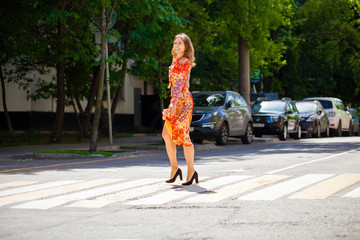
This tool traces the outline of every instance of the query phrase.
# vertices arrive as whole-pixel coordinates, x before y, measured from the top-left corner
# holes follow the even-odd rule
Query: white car
[[[340,99],[331,97],[313,97],[311,98],[306,98],[303,100],[318,100],[323,106],[328,115],[329,119],[329,126],[332,133],[336,136],[341,136],[343,131],[347,135],[351,136],[352,134],[352,117],[347,108]]]

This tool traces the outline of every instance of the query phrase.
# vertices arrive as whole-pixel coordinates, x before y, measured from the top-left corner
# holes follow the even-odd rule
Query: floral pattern
[[[190,60],[186,57],[183,56],[173,62],[169,68],[169,88],[171,88],[171,99],[170,104],[176,105],[176,110],[173,116],[170,115],[170,111],[166,108],[163,112],[163,119],[166,120],[166,125],[169,132],[172,138],[172,141],[177,145],[191,146],[192,144],[189,134],[193,108],[193,99],[191,94],[189,90],[189,83],[191,67],[190,66]]]

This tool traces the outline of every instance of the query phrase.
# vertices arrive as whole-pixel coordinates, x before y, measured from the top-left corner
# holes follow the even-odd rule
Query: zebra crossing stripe
[[[344,174],[337,176],[315,185],[295,194],[288,198],[293,199],[325,199],[330,196],[338,192],[355,184],[360,181],[360,174]]]
[[[197,203],[201,202],[212,203],[220,201],[235,195],[237,195],[269,184],[291,177],[287,175],[265,175],[255,178],[251,179],[230,185],[219,189],[212,193],[208,194],[204,194],[198,195],[184,200],[181,202],[190,203]]]
[[[35,191],[43,189],[55,187],[65,185],[73,183],[77,181],[55,181],[57,182],[52,182],[40,184],[33,185],[22,187],[9,189],[1,191],[0,192],[0,197],[8,196],[9,195],[22,193],[27,192]]]
[[[26,201],[38,199],[56,195],[68,193],[84,189],[95,187],[102,185],[106,185],[107,184],[112,183],[115,181],[112,179],[97,179],[99,180],[95,180],[87,182],[75,181],[73,181],[78,183],[76,183],[63,186],[59,186],[57,187],[30,192],[22,193],[5,197],[0,198],[0,206],[8,205],[9,204],[24,201]]]
[[[254,192],[238,198],[240,200],[274,200],[291,193],[301,189],[305,187],[323,180],[334,175],[332,174],[309,174],[281,183],[277,184],[273,186],[265,188],[265,189]]]
[[[152,183],[158,180],[156,179],[142,179],[129,182],[115,184],[98,188],[80,192],[69,194],[64,196],[60,196],[48,199],[31,201],[20,205],[14,206],[11,208],[30,209],[47,209],[61,205],[71,201],[76,201],[88,198],[90,198],[126,189]],[[118,179],[113,181],[119,181]]]
[[[164,179],[157,179],[162,182],[157,182],[153,184],[147,185],[132,189],[122,191],[111,194],[106,195],[97,197],[93,199],[85,200],[78,201],[66,206],[67,207],[90,208],[100,208],[113,203],[118,202],[125,201],[154,193],[160,191],[167,189],[172,186],[165,182]]]
[[[0,190],[3,189],[17,187],[28,185],[34,184],[38,183],[35,181],[16,181],[12,182],[4,183],[0,184]]]
[[[341,197],[359,198],[360,198],[360,187],[357,188],[352,191],[348,193]]]
[[[128,202],[127,204],[132,205],[146,205],[163,204],[175,200],[190,196],[197,193],[205,193],[211,190],[224,185],[243,180],[253,176],[226,176],[204,182],[200,182],[200,183],[184,187],[180,187],[172,189],[171,190],[148,197]]]

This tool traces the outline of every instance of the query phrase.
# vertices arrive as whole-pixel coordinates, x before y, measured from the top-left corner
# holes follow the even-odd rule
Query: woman
[[[192,116],[193,104],[192,96],[189,90],[190,69],[195,66],[194,50],[190,39],[186,34],[182,33],[175,36],[172,52],[173,57],[171,66],[169,68],[169,88],[171,88],[171,99],[169,107],[163,111],[163,119],[166,121],[162,132],[162,136],[165,142],[167,152],[171,166],[171,174],[170,179],[165,182],[170,183],[174,182],[178,175],[182,181],[182,172],[177,163],[176,152],[176,145],[182,145],[188,169],[186,182],[181,185],[191,185],[194,180],[198,183],[198,175],[194,168],[194,147],[190,139],[189,133]]]

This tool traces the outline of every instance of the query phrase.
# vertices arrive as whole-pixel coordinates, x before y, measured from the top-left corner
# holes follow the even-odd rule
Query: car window
[[[319,102],[323,105],[324,109],[332,109],[333,107],[333,105],[331,101],[325,100],[319,100]]]
[[[255,102],[252,106],[251,108],[252,112],[266,113],[273,112],[279,112],[283,113],[285,108],[285,104],[284,102],[276,101],[263,101],[261,102]]]
[[[342,110],[346,109],[345,108],[345,107],[342,102],[343,101],[337,100],[336,99],[335,104],[336,108]]]
[[[290,108],[292,112],[296,112],[296,106],[291,102],[289,102]]]
[[[224,105],[225,99],[225,92],[224,94],[218,93],[213,94],[209,93],[194,93],[193,96],[194,106],[201,107],[209,107],[220,106]]]
[[[234,97],[235,95],[235,106],[237,106],[246,107],[247,105],[246,101],[239,95],[235,94]]]
[[[288,104],[287,102],[286,107],[286,112],[290,112],[289,111],[293,112],[292,108],[289,102]]]
[[[240,96],[236,95],[235,96],[235,106],[242,106],[242,102],[241,101]]]

